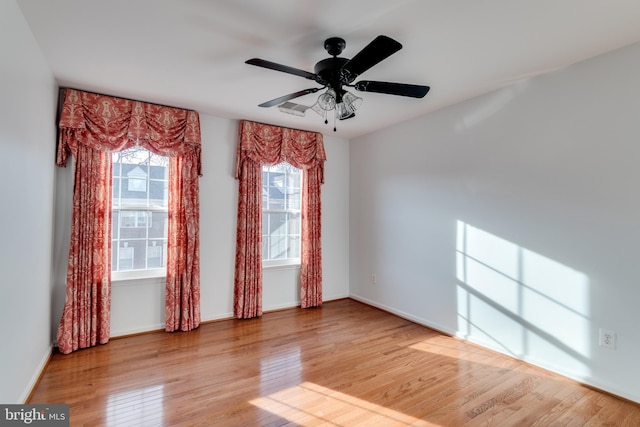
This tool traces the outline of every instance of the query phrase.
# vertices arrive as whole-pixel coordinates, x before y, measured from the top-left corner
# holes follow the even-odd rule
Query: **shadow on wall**
[[[568,366],[577,374],[589,375],[588,362],[591,355],[589,299],[589,278],[581,272],[461,221],[457,221],[456,263],[458,336],[482,343],[519,358],[533,361],[531,356],[547,365]]]

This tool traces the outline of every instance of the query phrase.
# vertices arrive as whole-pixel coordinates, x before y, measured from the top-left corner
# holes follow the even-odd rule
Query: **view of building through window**
[[[120,272],[134,270],[148,270],[164,268],[166,264],[168,203],[168,158],[154,154],[142,148],[133,148],[112,154],[113,175],[112,224],[112,272]]]
[[[263,166],[262,173],[262,212],[263,216],[262,251],[263,264],[266,265],[299,263],[300,257],[301,209],[301,197],[302,171],[286,163],[282,163],[272,166]]]

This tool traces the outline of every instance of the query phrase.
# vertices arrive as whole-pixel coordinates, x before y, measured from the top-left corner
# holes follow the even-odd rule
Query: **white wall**
[[[238,183],[234,176],[238,122],[201,114],[203,176],[200,180],[200,228],[201,284],[201,316],[203,321],[233,317],[233,290],[237,199]],[[325,183],[322,187],[323,255],[323,297],[325,301],[348,296],[349,266],[348,260],[349,252],[349,149],[347,140],[329,136],[324,139],[328,159],[325,165]],[[164,328],[164,280],[149,280],[114,282],[112,287],[111,336],[117,336]],[[267,311],[299,305],[299,269],[274,269],[263,272],[263,309]],[[69,223],[72,185],[71,166],[60,171],[57,228],[62,240],[56,239],[61,253],[68,254]],[[66,257],[60,257],[57,266],[53,337],[63,308]]]
[[[1,1],[0,6],[0,155],[1,198],[3,207],[0,218],[2,233],[0,241],[0,270],[3,274],[0,289],[0,403],[23,403],[50,353],[51,283],[53,221],[54,171],[56,135],[55,120],[57,96],[57,85],[41,52],[15,1]]]
[[[640,83],[640,45],[636,45],[542,76],[538,77],[383,131],[351,141],[351,252],[350,295],[414,320],[564,374],[640,403],[640,370],[637,365],[640,348],[640,288],[637,275],[640,207]],[[617,348],[612,350],[598,345],[599,327],[617,333]],[[372,283],[371,274],[377,274],[377,283]]]

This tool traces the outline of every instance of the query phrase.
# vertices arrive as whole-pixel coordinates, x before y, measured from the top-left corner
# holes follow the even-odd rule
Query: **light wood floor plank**
[[[186,333],[153,333],[112,340],[109,344],[64,355],[54,354],[29,403],[69,403],[72,426],[385,426],[628,426],[640,426],[640,406],[591,389],[560,376],[452,337],[447,336],[355,301],[346,299],[324,304],[322,308],[306,310],[293,309],[267,313],[260,319],[223,321],[204,324],[197,330]]]

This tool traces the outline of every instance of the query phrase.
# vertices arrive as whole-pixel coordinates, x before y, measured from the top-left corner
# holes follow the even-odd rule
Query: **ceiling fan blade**
[[[275,106],[287,101],[307,94],[314,93],[320,90],[322,88],[310,88],[276,98],[258,105],[261,107],[270,107]]]
[[[415,85],[411,84],[397,83],[363,80],[365,81],[360,81],[355,84],[355,89],[359,91],[372,92],[395,95],[418,98],[423,98],[431,88],[428,86]]]
[[[341,77],[344,82],[351,83],[358,76],[380,62],[401,49],[402,45],[398,42],[384,35],[380,35],[366,46],[342,67],[341,72]]]
[[[299,69],[269,61],[257,58],[253,58],[245,61],[245,63],[286,73],[291,74],[312,80],[316,80],[316,74],[311,73],[304,70]]]

